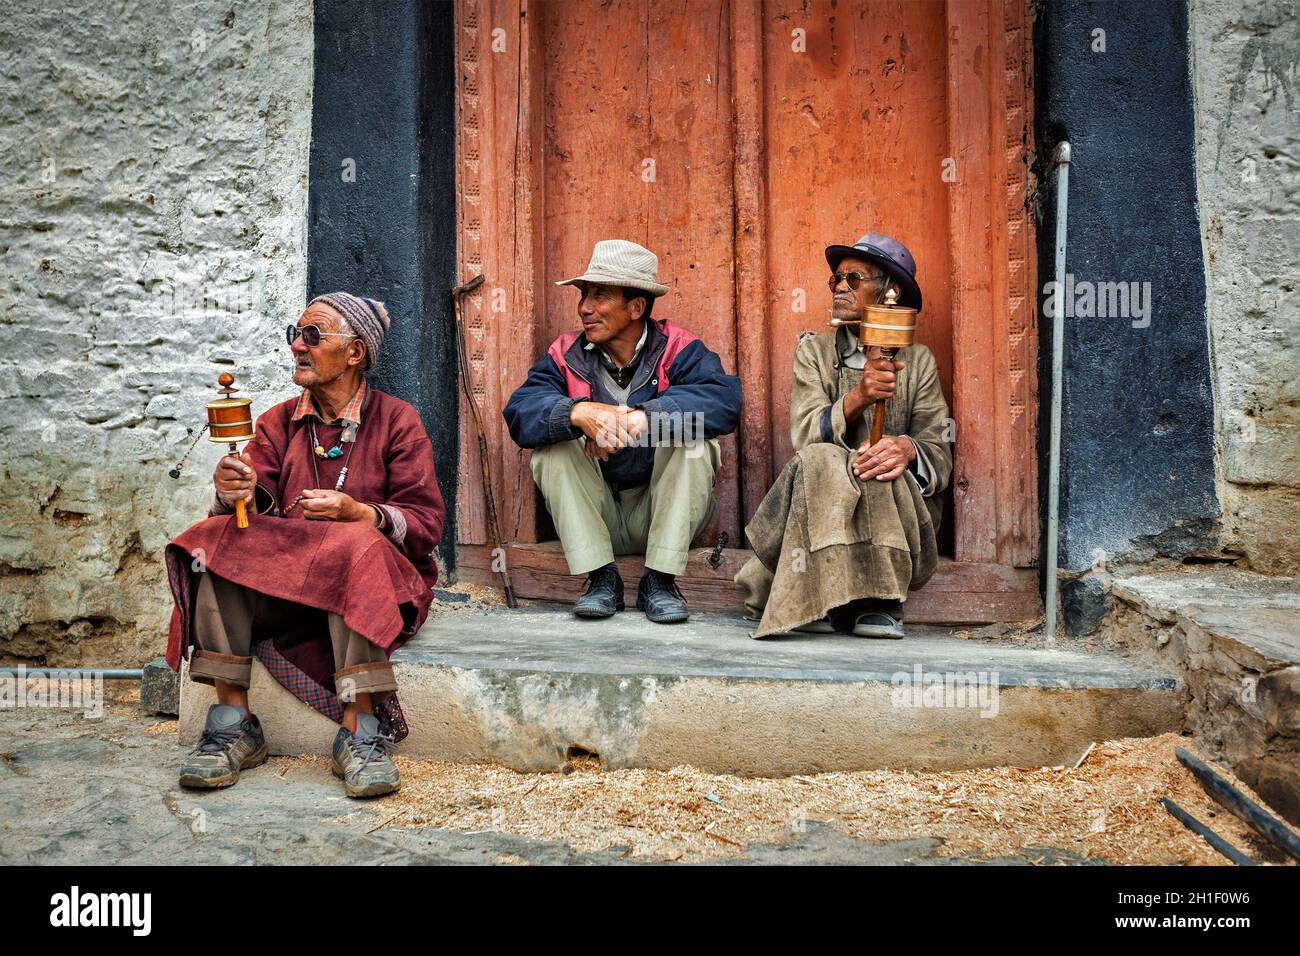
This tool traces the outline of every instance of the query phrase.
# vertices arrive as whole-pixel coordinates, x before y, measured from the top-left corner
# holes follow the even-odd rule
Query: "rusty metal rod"
[[[1244,822],[1267,841],[1296,860],[1300,860],[1300,838],[1285,824],[1249,798],[1209,766],[1182,748],[1176,748],[1175,753],[1178,759],[1194,776],[1208,795]]]
[[[1171,814],[1193,832],[1202,837],[1215,850],[1237,865],[1246,866],[1256,865],[1254,860],[1244,854],[1214,831],[1169,798],[1162,798],[1161,803]]]

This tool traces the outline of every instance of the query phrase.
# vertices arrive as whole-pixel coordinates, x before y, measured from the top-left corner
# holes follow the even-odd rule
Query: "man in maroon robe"
[[[370,796],[395,791],[401,782],[388,750],[407,734],[389,656],[424,623],[436,577],[434,554],[444,523],[444,506],[436,480],[432,445],[414,407],[367,385],[363,373],[373,366],[390,319],[381,303],[342,292],[315,298],[287,334],[301,395],[273,407],[257,419],[256,436],[238,457],[223,456],[214,473],[215,498],[209,517],[180,535],[165,550],[174,603],[167,659],[175,670],[190,647],[190,679],[214,685],[218,702],[210,708],[199,745],[187,758],[179,779],[184,786],[217,787],[235,783],[241,770],[265,762],[267,750],[260,723],[249,708],[248,693],[253,656],[302,701],[341,724],[333,749],[333,768],[350,796]],[[231,512],[241,499],[249,512],[249,527],[238,530]]]

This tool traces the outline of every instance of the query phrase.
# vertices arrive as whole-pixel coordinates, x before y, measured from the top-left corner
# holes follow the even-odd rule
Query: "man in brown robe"
[[[298,699],[342,724],[333,746],[333,769],[349,796],[372,796],[397,790],[400,780],[388,750],[407,733],[389,656],[424,623],[437,573],[433,554],[443,527],[444,507],[435,475],[432,446],[418,413],[409,404],[367,385],[362,374],[374,365],[389,319],[382,303],[341,292],[315,298],[286,334],[294,361],[293,381],[304,391],[258,417],[255,437],[238,457],[223,456],[214,473],[215,499],[209,517],[173,540],[165,553],[175,603],[167,659],[175,669],[191,644],[190,679],[214,685],[218,702],[210,708],[199,745],[187,758],[179,782],[192,787],[224,787],[237,781],[240,770],[266,761],[267,750],[260,723],[249,707],[248,691],[254,654]],[[238,530],[231,513],[241,499],[250,513],[250,527]]]
[[[903,600],[930,579],[937,565],[936,532],[941,516],[941,494],[951,474],[950,420],[931,350],[918,343],[899,351],[891,363],[874,347],[866,354],[860,349],[856,329],[842,326],[833,331],[803,334],[795,350],[790,410],[791,437],[795,451],[745,530],[755,555],[736,575],[750,613],[760,619],[754,638],[794,631],[902,638]],[[870,232],[852,246],[834,245],[827,248],[833,317],[856,323],[868,304],[880,302],[891,284],[899,293],[898,304],[920,310],[922,300],[913,259],[901,242]],[[886,401],[885,436],[874,446],[869,441],[872,408],[877,399]]]

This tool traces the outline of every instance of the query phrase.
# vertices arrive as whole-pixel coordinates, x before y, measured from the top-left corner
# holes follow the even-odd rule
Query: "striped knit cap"
[[[366,348],[366,370],[373,368],[376,364],[380,346],[390,324],[390,319],[383,302],[361,297],[345,292],[333,292],[315,297],[308,306],[321,302],[328,304],[342,315],[350,331],[362,340]]]

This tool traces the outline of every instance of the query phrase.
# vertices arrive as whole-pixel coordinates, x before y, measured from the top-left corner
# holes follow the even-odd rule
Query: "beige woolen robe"
[[[896,358],[906,366],[898,375],[896,394],[886,402],[885,435],[906,435],[915,441],[922,466],[913,465],[894,481],[858,480],[849,467],[859,445],[869,437],[872,407],[853,423],[845,421],[843,397],[862,380],[863,371],[847,367],[841,352],[852,348],[846,332],[804,333],[795,349],[790,409],[791,437],[796,454],[783,469],[745,530],[755,556],[735,576],[751,615],[762,618],[753,637],[765,637],[823,618],[831,609],[860,598],[906,599],[907,592],[925,585],[937,565],[936,530],[943,510],[940,495],[951,478],[951,418],[940,387],[934,353],[920,344],[900,350]]]

